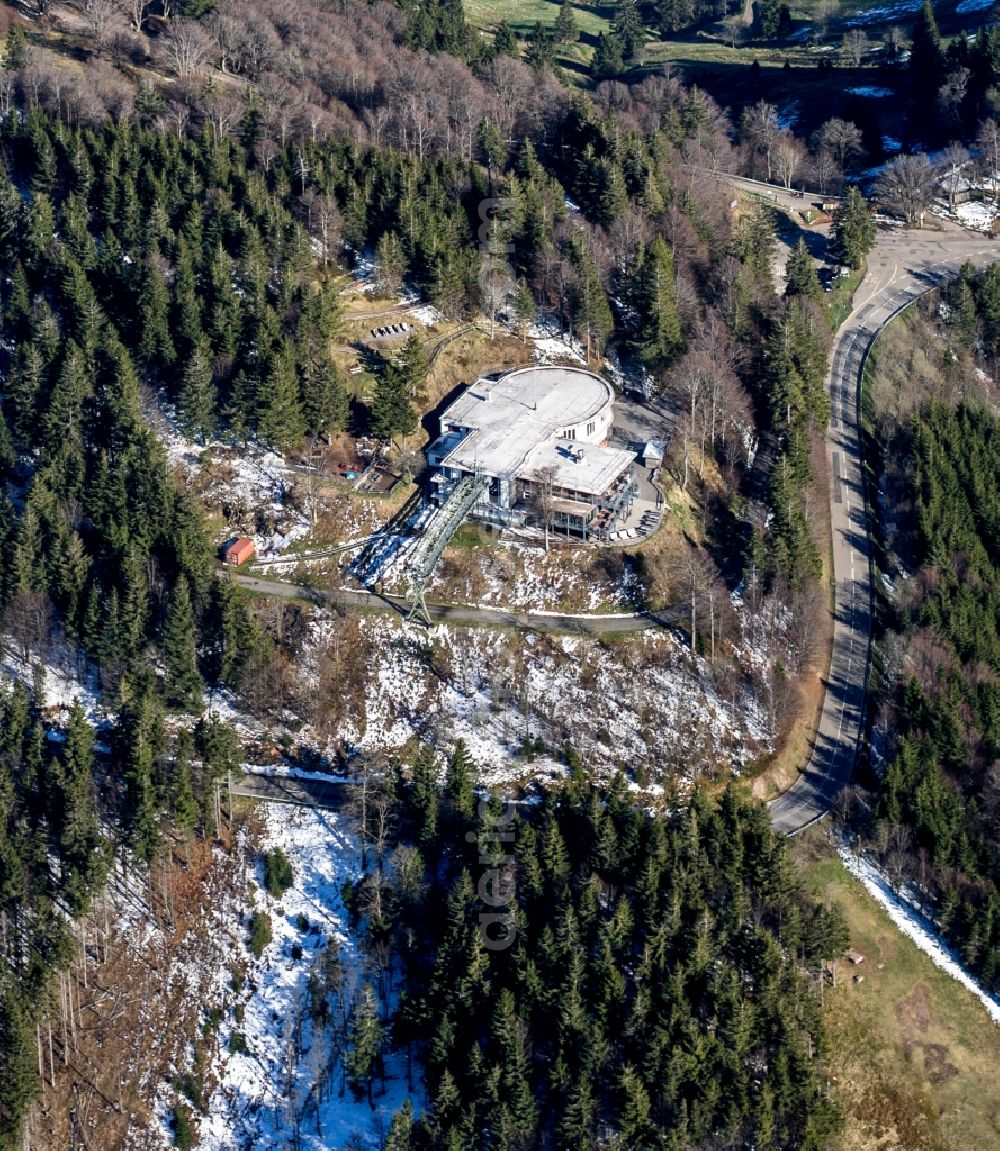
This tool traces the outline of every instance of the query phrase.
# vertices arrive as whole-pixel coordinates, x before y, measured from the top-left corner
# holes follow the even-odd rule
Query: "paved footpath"
[[[459,626],[499,626],[539,632],[549,632],[597,637],[614,633],[636,633],[674,624],[686,618],[686,611],[625,613],[596,615],[549,612],[526,612],[470,606],[427,603],[432,623],[444,623]],[[226,572],[229,579],[256,593],[275,597],[330,604],[348,609],[403,615],[408,611],[409,603],[404,597],[384,595],[346,589],[330,590],[270,580],[234,572]]]

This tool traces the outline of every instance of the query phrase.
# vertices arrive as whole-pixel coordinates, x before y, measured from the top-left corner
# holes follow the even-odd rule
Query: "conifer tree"
[[[369,431],[376,439],[389,440],[394,434],[408,435],[416,429],[417,417],[411,402],[412,386],[403,369],[395,364],[386,365],[377,381],[374,398],[369,415]]]
[[[34,1024],[30,1016],[30,1004],[26,1004],[15,988],[3,987],[0,991],[0,1134],[13,1137],[20,1128],[21,1121],[33,1101],[38,1082],[36,1045]]]
[[[48,455],[53,457],[68,441],[77,442],[81,437],[81,423],[83,403],[88,391],[86,367],[81,349],[71,340],[66,347],[62,364],[39,420],[39,441]]]
[[[216,782],[231,772],[238,772],[241,759],[241,747],[238,734],[232,726],[219,718],[217,713],[207,717],[203,716],[196,724],[193,732],[195,747],[202,760],[201,797],[206,836],[213,836],[216,831],[213,812],[213,796]]]
[[[925,109],[931,106],[936,98],[943,78],[945,61],[941,46],[941,38],[931,0],[925,0],[914,24],[908,69],[912,78],[914,93],[914,102],[918,108]]]
[[[406,270],[406,259],[399,236],[394,231],[386,231],[380,238],[376,247],[376,254],[374,280],[376,289],[382,297],[390,298],[398,294],[402,287],[404,274]]]
[[[579,34],[578,26],[574,14],[572,0],[562,0],[558,16],[554,25],[554,32],[556,41],[561,44],[568,44],[575,43]]]
[[[516,56],[518,51],[517,40],[513,30],[507,20],[501,20],[494,34],[493,48],[496,55]]]
[[[162,724],[153,696],[147,685],[141,685],[132,701],[122,709],[114,734],[116,758],[125,784],[123,822],[126,829],[128,845],[139,860],[148,863],[155,857],[159,844],[160,797],[155,772],[155,762],[162,745]]]
[[[666,368],[681,352],[683,344],[677,299],[675,275],[672,252],[664,240],[658,235],[647,248],[640,263],[635,286],[635,302],[638,324],[635,344],[638,356],[646,365],[658,369]]]
[[[384,1151],[412,1151],[413,1107],[408,1097],[400,1109],[394,1116],[388,1132],[384,1146]]]
[[[584,345],[588,359],[603,354],[606,341],[613,327],[613,322],[606,294],[596,263],[588,245],[583,239],[577,239],[573,246],[573,260],[577,278],[571,289],[571,311],[573,324],[577,337]]]
[[[211,349],[206,338],[199,337],[183,370],[182,381],[177,396],[177,409],[179,420],[186,433],[203,442],[211,433],[214,427],[214,407],[215,395],[212,383]]]
[[[5,42],[4,59],[3,64],[5,69],[14,72],[24,68],[27,62],[27,44],[23,28],[18,22],[12,22]]]
[[[12,436],[1,406],[0,408],[0,475],[16,462],[17,456]],[[13,528],[13,513],[11,508],[10,517],[5,526]],[[8,514],[8,509],[0,504],[0,514]],[[0,586],[0,603],[2,603],[2,586]]]
[[[147,370],[161,375],[172,366],[176,358],[176,352],[170,330],[170,300],[169,293],[154,245],[146,261],[136,316],[139,327],[139,335],[136,352],[139,364]]]
[[[90,894],[101,881],[106,863],[98,830],[93,795],[93,732],[78,699],[71,708],[56,778],[59,795],[54,797],[54,809],[59,815],[59,849],[63,870],[63,887],[68,902],[76,915],[82,911]]]
[[[411,785],[412,806],[414,813],[417,840],[424,848],[434,843],[437,833],[439,806],[439,794],[437,782],[437,766],[434,751],[429,745],[420,745],[413,763]]]
[[[165,686],[165,697],[169,706],[184,710],[195,709],[201,701],[202,682],[197,667],[195,640],[194,617],[187,578],[182,575],[176,582],[171,596],[164,626],[163,639],[163,658],[166,671]]]
[[[327,358],[303,364],[301,386],[303,414],[307,430],[317,435],[327,436],[346,427],[348,416],[348,398],[343,378],[332,361]]]
[[[190,733],[182,728],[177,734],[174,750],[174,763],[170,783],[170,806],[175,827],[183,833],[193,831],[198,822],[198,805],[195,797],[192,776],[192,767],[193,741]]]
[[[834,212],[832,234],[835,247],[843,261],[855,270],[860,268],[875,242],[875,223],[864,199],[857,187],[852,186]]]
[[[785,296],[801,295],[818,301],[822,296],[822,288],[816,271],[814,262],[803,239],[801,237],[789,257],[786,270]]]
[[[257,400],[258,407],[257,430],[259,436],[264,442],[283,450],[289,449],[301,441],[306,431],[306,423],[303,414],[300,389],[291,350],[286,348],[272,358],[268,369],[262,378]]]
[[[466,822],[472,819],[475,807],[475,798],[473,786],[473,763],[463,740],[458,740],[446,770],[444,789],[445,800],[453,819],[459,822]]]
[[[625,70],[623,47],[620,38],[612,32],[599,32],[590,67],[594,76],[600,78],[610,78],[618,75]]]
[[[44,394],[45,374],[43,358],[34,343],[29,343],[18,348],[13,369],[5,382],[4,393],[4,411],[17,441],[25,448],[34,443],[35,435],[37,406]]]
[[[345,1063],[348,1083],[355,1098],[360,1099],[366,1094],[370,1105],[374,1107],[373,1096],[374,1080],[379,1068],[383,1045],[383,1030],[373,989],[370,984],[365,983],[361,990],[351,1018],[348,1030],[348,1051]]]
[[[644,40],[644,31],[636,0],[618,0],[612,26],[614,33],[621,45],[625,60],[635,59]]]

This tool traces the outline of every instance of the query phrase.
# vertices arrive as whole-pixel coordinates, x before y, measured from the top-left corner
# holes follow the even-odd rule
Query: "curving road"
[[[863,734],[869,660],[871,616],[871,554],[861,468],[857,400],[864,360],[878,332],[901,309],[948,277],[966,260],[981,265],[1000,258],[1000,244],[951,227],[937,233],[901,232],[881,233],[855,298],[855,308],[839,331],[833,349],[827,384],[833,411],[826,441],[830,464],[835,618],[831,661],[821,715],[810,762],[792,787],[769,805],[774,829],[792,835],[825,815],[851,777]]]

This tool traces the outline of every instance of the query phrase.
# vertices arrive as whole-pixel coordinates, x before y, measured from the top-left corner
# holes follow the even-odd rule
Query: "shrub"
[[[205,1019],[203,1030],[203,1034],[205,1038],[211,1037],[218,1029],[222,1020],[222,1011],[218,1006],[214,1006],[209,1011]]]
[[[233,1030],[230,1035],[228,1047],[230,1054],[244,1054],[248,1053],[248,1047],[245,1038],[241,1032],[237,1030]]]
[[[249,936],[249,945],[254,957],[259,959],[265,949],[272,940],[271,918],[264,912],[253,912],[250,923]]]
[[[291,863],[281,848],[275,848],[264,855],[264,886],[269,895],[275,899],[280,899],[287,889],[292,885],[294,877]]]
[[[173,1127],[175,1146],[183,1151],[188,1151],[195,1146],[195,1131],[190,1108],[180,1103],[175,1106]]]
[[[202,1084],[200,1078],[194,1074],[188,1072],[181,1075],[173,1081],[175,1089],[188,1100],[193,1107],[200,1111],[205,1111],[205,1098]],[[190,1109],[187,1110],[190,1118]]]

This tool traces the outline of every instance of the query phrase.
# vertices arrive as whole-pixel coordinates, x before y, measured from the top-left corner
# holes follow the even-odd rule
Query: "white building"
[[[613,420],[614,390],[602,377],[581,369],[561,367],[534,367],[515,370],[496,380],[480,380],[466,389],[441,415],[441,435],[428,449],[428,463],[438,471],[432,480],[443,494],[464,474],[480,474],[489,480],[487,491],[471,513],[478,518],[505,525],[535,523],[547,518],[551,527],[582,538],[603,537],[626,514],[636,490],[632,475],[634,453],[605,445]]]

